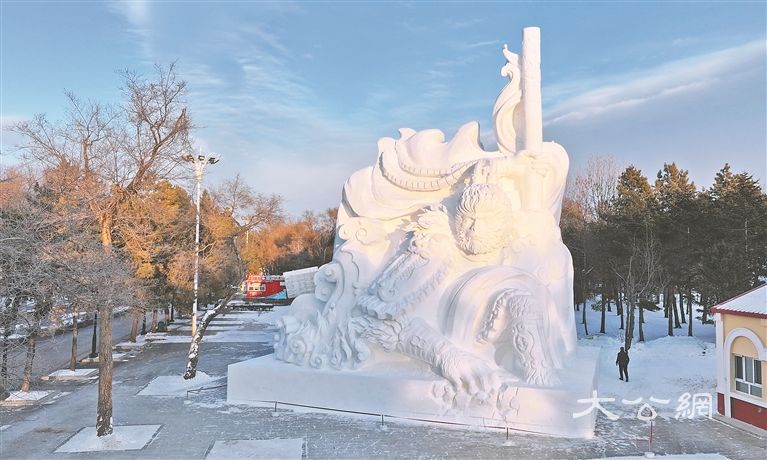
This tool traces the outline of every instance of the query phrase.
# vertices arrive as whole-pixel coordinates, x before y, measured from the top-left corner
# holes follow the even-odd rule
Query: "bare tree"
[[[647,223],[643,230],[632,235],[631,240],[629,244],[627,258],[618,263],[614,262],[612,268],[615,274],[622,282],[625,294],[625,304],[627,308],[627,320],[624,345],[626,350],[630,349],[634,335],[635,316],[637,308],[641,310],[646,299],[657,291],[660,272],[660,247],[650,227]],[[644,341],[642,320],[639,321],[639,341]]]
[[[235,252],[240,269],[239,277],[244,279],[247,271],[242,256],[243,249],[250,243],[249,239],[250,233],[261,229],[284,218],[282,207],[282,198],[277,195],[266,195],[256,192],[237,175],[232,179],[226,180],[213,190],[212,197],[217,206],[223,209],[236,224],[236,228],[231,237],[232,241],[231,245]]]
[[[156,79],[148,80],[128,70],[122,73],[124,82],[123,93],[125,101],[122,106],[105,108],[95,103],[81,103],[76,97],[70,97],[70,106],[64,121],[58,124],[49,123],[44,116],[38,116],[30,122],[18,123],[13,129],[28,141],[21,148],[29,157],[58,170],[68,169],[66,191],[78,191],[89,206],[94,220],[99,226],[99,236],[104,252],[110,254],[113,250],[114,232],[121,204],[156,180],[171,177],[182,153],[190,148],[188,134],[191,126],[186,110],[184,98],[187,83],[177,80],[173,64],[168,68],[156,66]],[[112,363],[111,359],[112,309],[114,302],[100,303],[98,308],[100,331],[99,392],[96,429],[98,436],[112,434]]]
[[[586,167],[577,174],[568,191],[568,195],[581,206],[585,213],[587,221],[592,222],[597,220],[609,206],[616,193],[616,186],[621,170],[613,157],[609,156],[592,156],[588,161]]]
[[[183,378],[186,380],[193,379],[196,375],[196,371],[199,358],[199,347],[208,326],[212,321],[216,317],[221,313],[226,310],[229,302],[237,291],[233,289],[226,298],[212,309],[208,310],[201,320],[200,325],[196,332],[190,345],[190,350],[188,355],[187,364]]]

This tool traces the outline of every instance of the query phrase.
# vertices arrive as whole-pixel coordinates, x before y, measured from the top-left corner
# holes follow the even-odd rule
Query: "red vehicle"
[[[284,276],[276,275],[252,274],[245,279],[243,288],[246,298],[285,298],[287,294],[285,290]]]

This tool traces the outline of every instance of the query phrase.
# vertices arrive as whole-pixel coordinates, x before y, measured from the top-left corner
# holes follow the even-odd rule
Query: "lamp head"
[[[192,162],[194,161],[194,157],[190,154],[188,154],[181,157],[181,158],[183,161]]]
[[[219,162],[219,158],[217,157],[210,157],[209,156],[208,161],[210,164],[214,164],[218,162]]]

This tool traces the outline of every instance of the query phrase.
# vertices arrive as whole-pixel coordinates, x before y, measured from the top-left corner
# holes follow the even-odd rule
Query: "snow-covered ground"
[[[211,376],[203,372],[197,372],[195,379],[185,380],[182,375],[159,376],[154,379],[144,388],[137,394],[140,396],[171,396],[173,397],[186,396],[188,390],[220,384],[222,377],[216,376]]]
[[[55,451],[57,453],[98,452],[109,451],[116,451],[135,450],[142,449],[155,435],[161,427],[161,425],[129,425],[121,426],[115,426],[112,435],[101,437],[96,437],[96,431],[94,427],[86,427],[81,430]]]
[[[673,329],[675,336],[668,336],[668,319],[664,317],[663,311],[645,311],[644,342],[638,342],[638,317],[634,333],[634,339],[630,349],[629,382],[619,381],[619,371],[615,363],[617,353],[624,344],[625,332],[619,328],[620,319],[613,304],[613,311],[606,313],[605,334],[599,334],[601,312],[588,307],[587,316],[589,336],[585,336],[581,310],[575,312],[580,345],[602,348],[598,394],[600,398],[613,398],[614,402],[603,404],[622,417],[635,417],[640,407],[647,402],[662,417],[674,417],[683,402],[687,400],[687,395],[706,394],[711,395],[714,413],[716,402],[715,329],[713,324],[703,325],[697,318],[693,324],[693,337],[688,336],[687,324],[682,324],[682,329]]]

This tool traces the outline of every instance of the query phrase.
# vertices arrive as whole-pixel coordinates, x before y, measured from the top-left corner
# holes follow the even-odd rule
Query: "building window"
[[[735,361],[735,385],[737,391],[761,398],[762,396],[762,388],[761,361],[748,357],[734,355]]]

